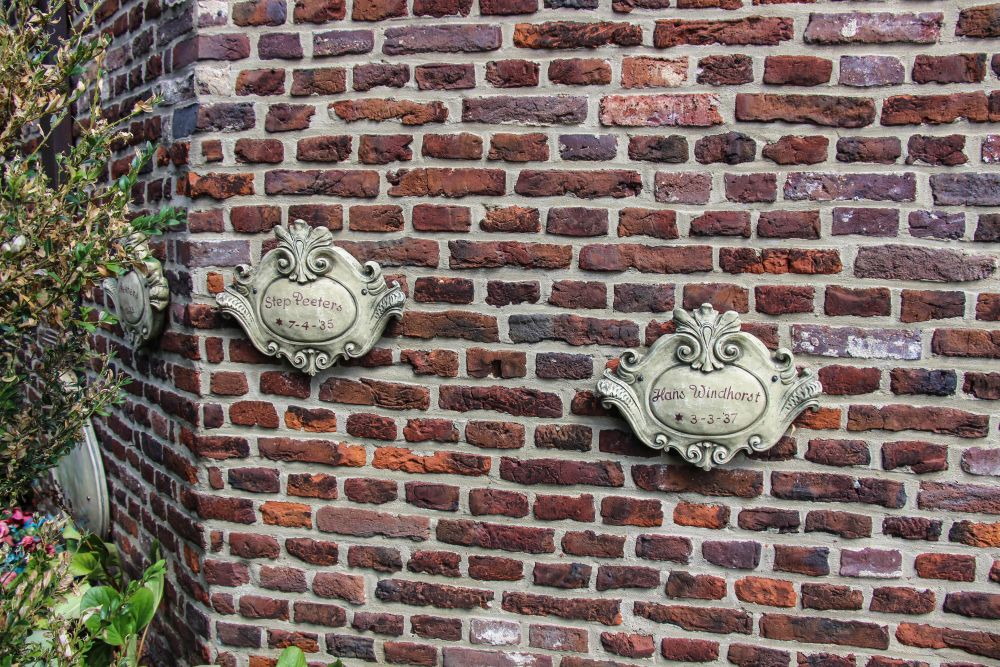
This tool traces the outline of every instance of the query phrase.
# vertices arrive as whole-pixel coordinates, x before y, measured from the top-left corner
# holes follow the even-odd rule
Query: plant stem
[[[141,636],[136,654],[136,667],[138,667],[141,659],[143,655],[145,639],[150,627],[151,627],[151,623],[146,625]]]

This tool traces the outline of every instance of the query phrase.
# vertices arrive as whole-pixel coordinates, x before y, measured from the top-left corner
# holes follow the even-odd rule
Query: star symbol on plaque
[[[676,413],[674,419],[676,420],[675,421],[679,422],[683,420],[683,415],[679,413]]]
[[[279,319],[276,320],[276,324],[279,326],[283,325],[283,320],[279,318]]]

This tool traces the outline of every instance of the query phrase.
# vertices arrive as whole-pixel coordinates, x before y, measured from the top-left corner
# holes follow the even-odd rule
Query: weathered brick
[[[875,121],[875,103],[871,98],[843,97],[824,95],[760,94],[739,93],[736,97],[736,117],[737,121],[806,123],[815,125],[850,128],[863,127]]]
[[[583,59],[579,58],[572,59],[561,59],[550,61],[547,72],[548,77],[550,82],[556,84],[581,86],[592,85],[605,85],[611,83],[611,69],[609,63],[605,60],[594,58]]]
[[[504,171],[494,169],[424,168],[402,169],[387,174],[387,178],[391,186],[388,191],[389,196],[441,196],[450,198],[463,197],[469,195],[503,195],[505,191]]]
[[[329,111],[338,118],[348,123],[365,120],[380,122],[391,120],[397,120],[404,125],[423,125],[429,123],[443,123],[448,117],[448,109],[441,102],[418,102],[410,100],[399,101],[392,99],[363,99],[336,102],[330,105]]]
[[[530,169],[519,172],[514,189],[517,194],[533,197],[572,196],[585,199],[605,197],[618,198],[638,196],[642,186],[638,172],[626,170],[605,170],[581,171],[559,170],[537,170]]]
[[[588,245],[580,251],[580,268],[590,271],[620,272],[632,268],[644,273],[690,273],[710,271],[712,267],[711,249],[707,246],[670,247],[666,246],[651,247],[637,244],[621,243],[608,245]]]
[[[883,521],[882,528],[883,534],[904,539],[937,541],[941,533],[941,521],[914,517],[886,517]]]
[[[401,55],[431,52],[460,53],[471,53],[495,50],[499,48],[501,40],[500,27],[495,25],[449,24],[443,24],[435,26],[423,26],[389,27],[384,32],[383,54],[392,55]]]
[[[859,87],[871,87],[903,84],[905,73],[904,66],[898,57],[890,56],[866,55],[862,56],[843,55],[840,59],[840,68],[839,83],[846,86]]]
[[[552,529],[481,523],[465,520],[442,520],[437,523],[437,536],[440,541],[453,544],[511,551],[521,551],[529,553],[550,553],[554,551],[553,534]]]
[[[656,48],[665,48],[681,45],[697,45],[720,44],[731,46],[749,45],[762,46],[774,46],[792,38],[793,29],[792,20],[788,18],[754,16],[749,18],[730,20],[688,20],[674,19],[657,21],[653,37],[653,43]]]
[[[906,405],[892,405],[880,407],[859,405],[850,407],[848,421],[848,429],[857,431],[875,429],[894,431],[909,430],[916,430],[955,435],[966,438],[984,437],[987,420],[985,416],[950,408],[922,407]]]
[[[912,201],[915,197],[915,174],[911,173],[885,176],[876,174],[824,174],[812,172],[791,173],[786,180],[784,188],[785,199],[793,200],[831,201],[864,199],[874,201]]]
[[[462,105],[462,121],[467,122],[498,123],[521,123],[529,125],[578,124],[586,118],[587,112],[586,97],[560,95],[551,97],[492,96],[483,98],[464,99]]]
[[[780,614],[764,614],[760,622],[762,636],[774,639],[852,646],[875,649],[887,649],[889,644],[889,633],[887,627],[868,622],[792,616]]]
[[[800,353],[834,357],[862,358],[919,359],[921,355],[920,333],[901,330],[860,329],[855,327],[830,327],[818,325],[793,325],[792,333],[793,349]]]
[[[627,23],[601,22],[554,21],[540,24],[519,23],[515,26],[513,40],[514,45],[521,48],[548,49],[596,48],[607,45],[626,46],[636,46],[641,43],[642,33],[639,26]]]
[[[982,485],[936,482],[922,482],[918,498],[918,505],[921,509],[1000,514],[1000,493],[993,487]]]
[[[606,625],[621,625],[620,600],[613,599],[561,598],[551,596],[518,592],[504,592],[501,607],[506,611],[525,615],[542,616],[555,616],[572,620],[594,621]]]
[[[828,45],[851,43],[874,44],[883,44],[903,42],[921,44],[937,43],[943,18],[942,13],[902,14],[893,14],[885,12],[871,13],[851,12],[853,13],[827,14],[816,13],[811,15],[803,37],[807,43]]]
[[[814,609],[822,611],[829,610],[858,610],[862,609],[863,596],[861,591],[844,586],[825,584],[802,583],[802,608]]]
[[[440,584],[393,579],[385,579],[378,582],[375,592],[376,597],[380,600],[418,606],[432,606],[444,609],[458,609],[487,608],[494,595],[492,591]]]
[[[935,601],[935,595],[931,590],[919,591],[913,589],[898,587],[879,587],[874,589],[870,605],[872,611],[888,613],[923,614],[927,613],[934,609]]]
[[[983,279],[993,274],[997,267],[994,259],[985,255],[968,254],[953,250],[920,248],[911,246],[889,244],[864,248],[860,249],[855,264],[855,273],[858,277],[946,282],[963,282]]]
[[[960,11],[955,35],[972,38],[990,38],[1000,35],[1000,30],[997,26],[998,9],[996,5],[985,5],[966,8]]]
[[[636,601],[633,606],[635,614],[656,622],[675,625],[685,630],[708,632],[722,634],[751,634],[752,618],[746,611],[733,609],[674,605],[665,605],[652,602]]]
[[[600,104],[600,121],[604,126],[648,127],[671,126],[704,127],[721,124],[723,120],[719,108],[719,97],[713,94],[681,94],[669,95],[656,95],[633,96],[613,95],[602,97]]]
[[[827,137],[786,135],[774,142],[765,145],[762,151],[762,156],[778,164],[786,165],[801,164],[815,164],[825,161],[827,157],[828,143]]]
[[[524,60],[503,60],[488,62],[486,68],[486,80],[492,85],[499,88],[533,87],[539,84],[539,64]]]
[[[906,496],[903,485],[898,482],[873,478],[856,479],[846,475],[827,473],[796,473],[774,472],[772,476],[772,493],[775,497],[793,499],[807,499],[823,502],[853,502],[875,504],[892,508],[902,507],[905,502]]]
[[[278,169],[265,172],[265,193],[271,195],[330,195],[334,196],[371,198],[377,196],[379,189],[379,178],[376,172],[357,170],[292,170]]]
[[[890,126],[916,124],[941,124],[950,123],[962,118],[970,122],[986,122],[990,116],[986,94],[981,93],[956,93],[952,95],[902,95],[889,97],[883,102],[882,113],[880,121],[882,125]]]
[[[763,82],[767,84],[780,85],[813,86],[819,85],[829,82],[832,74],[832,61],[814,56],[768,56],[765,60],[765,65]]]
[[[729,85],[738,85],[753,82],[753,75],[752,58],[746,55],[739,54],[735,55],[713,55],[699,59],[696,79],[698,83],[716,86]]]
[[[549,159],[549,152],[546,135],[540,133],[520,134],[508,134],[504,133],[493,135],[488,156],[488,160],[502,160],[510,162],[519,162],[542,161]],[[503,231],[499,229],[488,229],[484,226],[485,231]],[[515,206],[508,209],[521,209]],[[537,218],[537,210],[534,214]]]

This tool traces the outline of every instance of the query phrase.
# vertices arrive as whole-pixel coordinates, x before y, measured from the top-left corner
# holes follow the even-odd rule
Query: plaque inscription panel
[[[649,399],[651,412],[660,421],[671,424],[676,430],[694,435],[727,435],[743,429],[758,421],[766,411],[767,401],[766,389],[754,375],[738,367],[727,367],[706,375],[687,366],[676,365],[666,370],[650,386]]]
[[[256,348],[265,354],[286,358],[297,368],[311,375],[331,366],[339,359],[358,357],[368,352],[381,335],[390,317],[400,317],[405,298],[397,282],[387,286],[378,263],[361,264],[345,251],[333,245],[333,237],[328,229],[311,227],[300,219],[285,227],[275,227],[278,245],[264,256],[256,267],[237,266],[235,283],[216,297],[221,310],[239,321]]]
[[[673,314],[677,332],[660,337],[644,355],[632,349],[623,353],[615,370],[606,370],[596,388],[604,406],[619,408],[639,438],[652,448],[677,450],[686,460],[707,469],[730,460],[740,451],[763,451],[773,446],[802,410],[817,408],[821,385],[811,372],[796,373],[791,353],[784,348],[771,353],[758,339],[741,331],[738,313],[731,311],[720,314],[708,303],[691,313],[678,308]]]
[[[311,283],[299,285],[291,281],[279,281],[268,286],[263,293],[260,303],[262,321],[268,329],[277,335],[305,342],[318,343],[341,335],[354,324],[357,318],[357,307],[351,294],[341,283],[321,276]]]
[[[152,256],[146,236],[136,233],[126,241],[126,248],[139,265],[118,278],[108,278],[103,283],[103,287],[110,298],[116,315],[128,341],[134,347],[142,347],[156,338],[163,329],[166,319],[166,309],[169,302],[169,286],[159,260]]]

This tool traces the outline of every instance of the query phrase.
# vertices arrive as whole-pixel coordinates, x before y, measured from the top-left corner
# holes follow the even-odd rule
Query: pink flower
[[[0,586],[5,586],[11,582],[16,577],[16,573],[12,571],[0,575]]]
[[[12,518],[16,521],[20,522],[23,521],[25,515],[21,509],[22,508],[14,508],[12,515]]]
[[[10,529],[8,524],[4,521],[0,520],[0,538],[4,537],[10,533]]]

